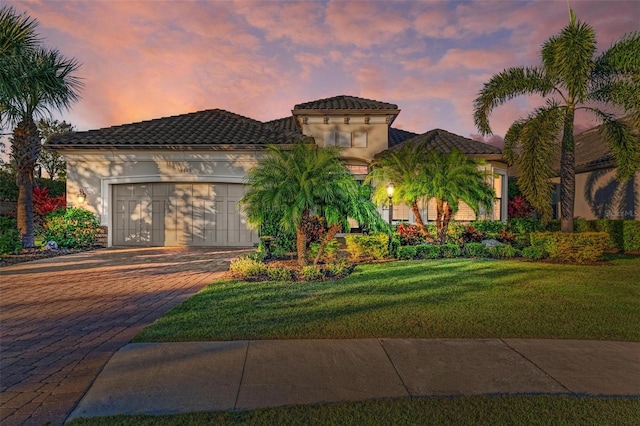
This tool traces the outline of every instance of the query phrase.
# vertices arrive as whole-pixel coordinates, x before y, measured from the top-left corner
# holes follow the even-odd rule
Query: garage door
[[[134,246],[234,246],[243,247],[250,246],[258,240],[256,234],[247,227],[246,221],[238,209],[238,203],[244,193],[244,187],[239,184],[148,183],[115,185],[113,189],[114,203],[114,224],[113,245]]]

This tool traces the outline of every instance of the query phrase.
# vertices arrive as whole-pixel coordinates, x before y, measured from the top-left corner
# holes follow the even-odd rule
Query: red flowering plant
[[[516,196],[513,200],[509,200],[508,205],[508,212],[509,218],[519,218],[532,217],[534,212],[533,208],[525,198],[521,196]]]

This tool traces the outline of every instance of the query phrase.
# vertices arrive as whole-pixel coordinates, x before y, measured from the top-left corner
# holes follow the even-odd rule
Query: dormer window
[[[348,132],[328,131],[324,133],[324,146],[338,146],[344,148],[367,148],[367,132]]]

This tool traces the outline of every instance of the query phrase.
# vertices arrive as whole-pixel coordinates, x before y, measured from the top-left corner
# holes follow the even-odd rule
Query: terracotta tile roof
[[[388,142],[390,147],[398,144],[419,135],[416,133],[400,129],[389,127],[389,135]]]
[[[294,111],[303,110],[395,110],[397,114],[399,111],[397,105],[383,102],[351,96],[341,95],[295,105],[294,107]]]
[[[616,162],[608,144],[599,132],[600,125],[587,130],[579,134],[574,136],[576,173],[582,173],[601,169],[616,168]],[[556,148],[556,154],[553,163],[553,169],[557,178],[560,174],[560,142]],[[516,165],[508,167],[510,176],[516,177],[520,175],[519,169]]]
[[[426,140],[430,148],[434,149],[438,151],[448,153],[455,149],[457,149],[468,155],[476,155],[489,156],[497,158],[502,158],[502,152],[500,148],[457,135],[441,129],[435,129],[422,134],[418,135],[394,145],[389,149],[400,149],[403,145],[419,143]]]
[[[266,125],[272,127],[276,129],[283,129],[295,133],[302,135],[302,133],[298,126],[294,117],[291,116],[286,117],[265,122]]]
[[[300,134],[274,127],[258,121],[220,109],[211,109],[197,112],[88,131],[74,133],[53,139],[50,144],[53,149],[78,148],[100,148],[109,147],[142,149],[147,148],[161,148],[176,147],[196,149],[216,149],[229,147],[236,148],[262,146],[268,144],[289,144],[298,142],[304,137]]]

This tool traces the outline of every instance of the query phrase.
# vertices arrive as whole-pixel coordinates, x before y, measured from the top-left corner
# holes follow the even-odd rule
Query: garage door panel
[[[114,204],[114,230],[113,241],[115,245],[196,246],[249,246],[257,241],[255,233],[249,229],[238,208],[238,203],[244,192],[243,186],[238,184],[147,183],[149,184],[135,184],[117,185],[113,188]]]

